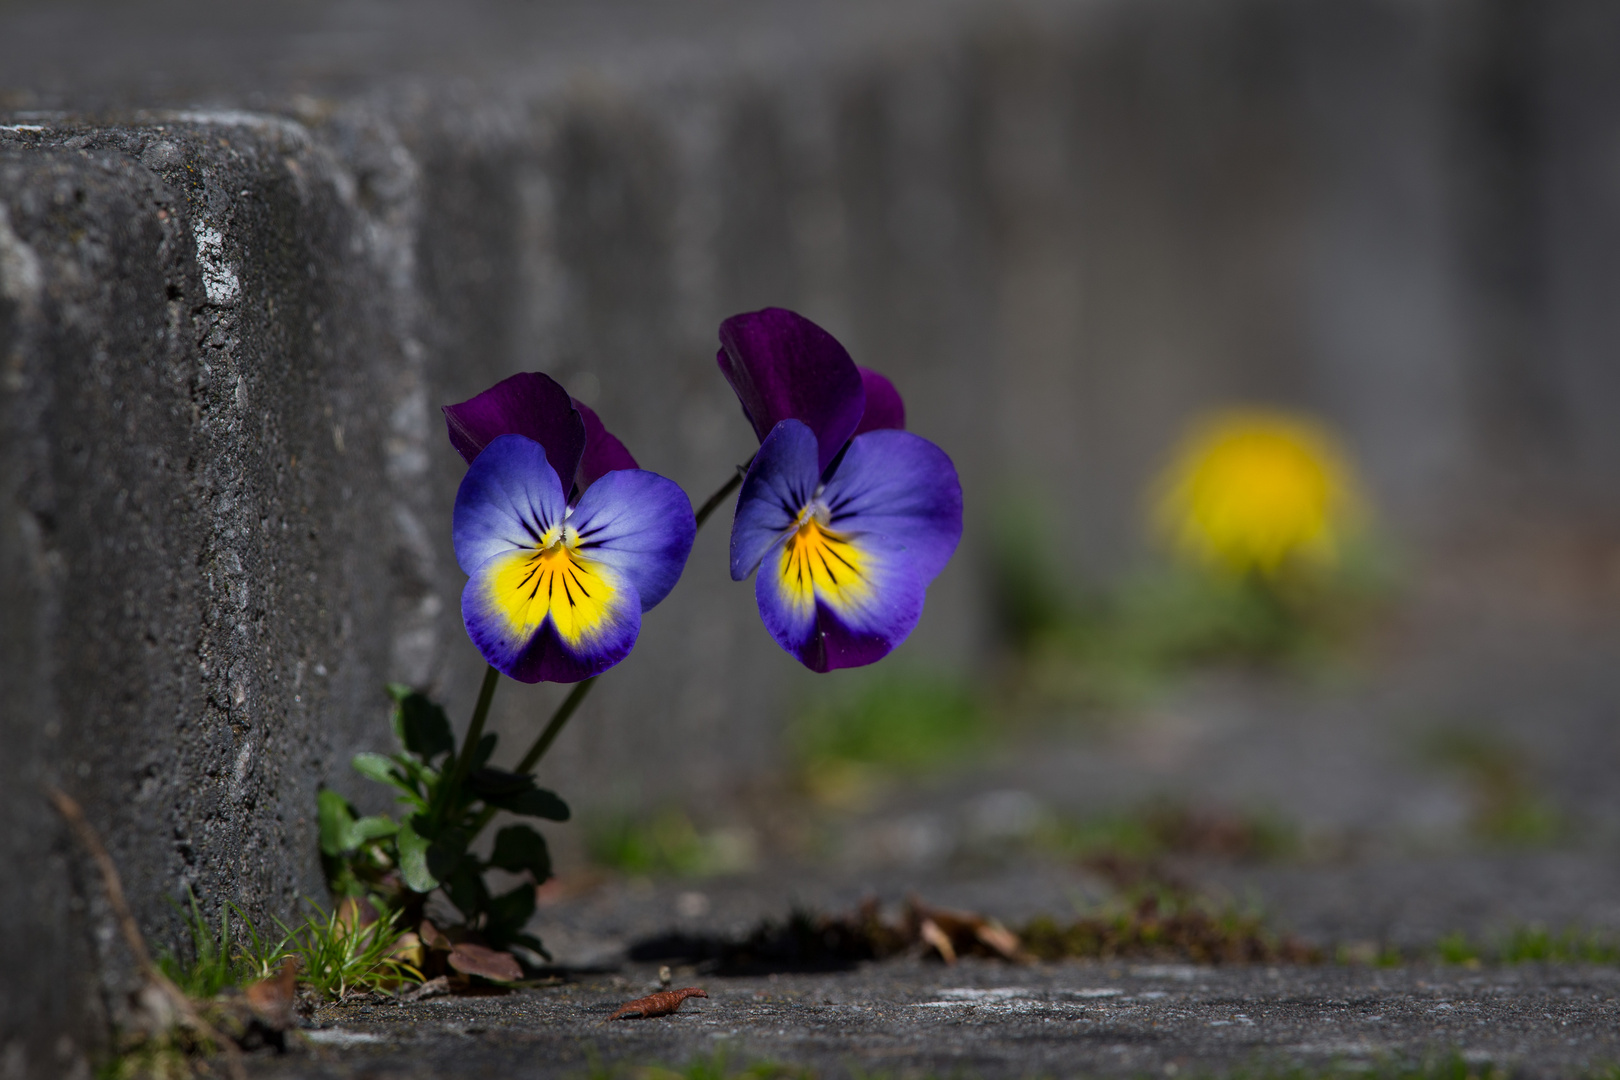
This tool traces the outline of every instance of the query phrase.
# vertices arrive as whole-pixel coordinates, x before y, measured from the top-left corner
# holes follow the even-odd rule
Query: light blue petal
[[[497,555],[520,548],[534,547],[546,531],[562,521],[567,509],[565,492],[540,443],[521,435],[509,434],[493,439],[473,461],[459,487],[453,512],[452,537],[458,565],[469,576]]]
[[[691,550],[696,528],[691,502],[678,484],[654,473],[638,469],[620,469],[602,475],[581,496],[568,521],[580,536],[578,547],[582,555],[612,568],[636,587],[643,612],[658,604],[678,582]]]

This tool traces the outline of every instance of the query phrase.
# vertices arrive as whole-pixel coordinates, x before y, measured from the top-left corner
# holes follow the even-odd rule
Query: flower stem
[[[439,801],[438,818],[442,818],[444,808],[455,802],[467,771],[469,761],[481,738],[500,673],[492,666],[488,666],[461,753],[457,756],[443,796]]]
[[[578,683],[571,692],[558,707],[547,726],[519,763],[514,771],[520,774],[528,773],[539,761],[600,677],[593,676]]]
[[[731,492],[735,491],[741,483],[748,467],[753,462],[751,457],[749,463],[739,468],[736,473],[711,496],[695,514],[696,527],[700,528]]]
[[[594,685],[600,676],[593,676],[576,684],[571,692],[557,708],[548,724],[513,771],[520,775],[529,774],[537,764]],[[474,823],[472,830],[474,836],[478,835],[496,812],[496,808],[487,806]]]
[[[538,763],[595,684],[600,676],[593,676],[578,683],[558,707],[546,727],[513,770],[520,775],[530,773]],[[745,464],[707,500],[695,515],[696,528],[700,528],[728,496],[740,486],[747,468]],[[481,731],[484,713],[487,709],[487,698],[493,691],[491,683],[486,679],[485,694],[480,698],[479,709],[474,718],[475,729]],[[481,828],[494,811],[486,810],[477,827]],[[465,750],[462,759],[458,759],[458,770],[465,755]],[[491,677],[496,672],[491,668]]]

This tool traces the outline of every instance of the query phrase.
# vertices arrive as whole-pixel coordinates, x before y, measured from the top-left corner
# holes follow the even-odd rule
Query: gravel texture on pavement
[[[675,1066],[720,1054],[735,1069],[763,1061],[809,1067],[819,1076],[948,1075],[973,1077],[1178,1074],[1343,1065],[1457,1054],[1470,1063],[1495,1063],[1526,1076],[1578,1076],[1620,1059],[1620,970],[1577,966],[1355,968],[1338,966],[1226,968],[1093,962],[1019,967],[967,960],[952,968],[928,961],[898,961],[843,974],[691,979],[709,992],[669,1018],[605,1023],[615,1007],[656,987],[654,969],[637,969],[494,997],[433,999],[407,1004],[378,1000],[323,1007],[288,1054],[252,1060],[254,1077],[567,1077],[652,1063]]]

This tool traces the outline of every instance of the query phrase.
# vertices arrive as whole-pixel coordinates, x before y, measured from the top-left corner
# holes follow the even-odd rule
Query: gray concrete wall
[[[1033,496],[1047,505],[1076,579],[1113,573],[1140,552],[1139,491],[1181,423],[1199,407],[1236,399],[1305,404],[1342,425],[1396,531],[1422,542],[1537,461],[1574,491],[1612,492],[1612,343],[1601,224],[1615,218],[1603,133],[1616,123],[1606,39],[1582,29],[1602,6],[1565,0],[1528,15],[1512,1],[1298,5],[1279,0],[869,5],[826,3],[269,7],[250,15],[193,7],[17,5],[0,19],[0,565],[0,818],[11,872],[0,876],[0,934],[23,947],[0,1005],[0,1074],[56,1076],[85,1054],[129,979],[93,882],[39,793],[50,782],[79,796],[114,850],[142,922],[170,935],[181,890],[280,914],[319,886],[311,808],[323,782],[379,805],[346,771],[348,754],[384,743],[386,679],[434,686],[463,717],[482,667],[461,629],[448,514],[463,464],[444,441],[438,410],[521,368],[550,371],[596,407],[644,463],[704,498],[753,445],[712,358],[720,318],[769,303],[796,307],[822,322],[906,393],[913,426],[956,456],[967,493],[969,536],[898,662],[974,665],[988,642],[980,575],[987,527],[1006,504]],[[773,766],[780,723],[817,685],[767,640],[747,588],[727,580],[723,516],[699,540],[686,578],[558,745],[546,777],[584,806],[717,799]],[[558,692],[506,684],[497,703],[497,728],[516,739],[540,724]]]

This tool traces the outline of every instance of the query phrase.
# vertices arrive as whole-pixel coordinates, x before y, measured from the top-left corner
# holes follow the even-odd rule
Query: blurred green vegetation
[[[866,805],[891,779],[949,768],[984,752],[997,735],[992,714],[981,691],[967,680],[947,674],[897,666],[872,668],[849,673],[793,719],[786,738],[798,781],[811,798],[824,806],[849,809]]]
[[[596,866],[634,876],[698,878],[745,871],[753,866],[756,854],[752,833],[741,829],[700,830],[682,810],[667,806],[650,814],[619,813],[586,818],[583,823],[587,855]]]
[[[789,733],[790,746],[802,762],[850,762],[912,773],[961,760],[983,750],[993,734],[988,713],[980,694],[965,682],[945,674],[895,668],[879,668],[853,674],[846,684],[800,714]]]
[[[1067,923],[1041,915],[1017,929],[1024,950],[1037,959],[1048,961],[1079,958],[1154,957],[1194,963],[1318,963],[1322,958],[1320,950],[1288,935],[1279,935],[1268,929],[1264,913],[1162,885],[1144,885],[1128,891]]]
[[[1613,934],[1570,927],[1555,932],[1538,923],[1515,927],[1489,941],[1476,940],[1458,929],[1437,941],[1434,955],[1443,963],[1476,966],[1483,963],[1507,964],[1528,963],[1585,963],[1611,965],[1620,963],[1620,939]]]
[[[1392,555],[1367,535],[1348,539],[1332,567],[1299,567],[1272,575],[1231,576],[1188,565],[1161,563],[1142,568],[1108,587],[1080,588],[1078,573],[1057,558],[1046,516],[1028,501],[997,514],[988,571],[992,605],[1000,635],[1015,662],[1014,681],[1039,698],[1110,708],[1136,706],[1173,683],[1176,677],[1201,665],[1238,663],[1310,675],[1341,669],[1394,593],[1398,576]]]
[[[1297,826],[1278,815],[1266,812],[1195,809],[1170,800],[1156,799],[1132,809],[1082,818],[1052,818],[1042,823],[1031,837],[1037,849],[1063,857],[1083,860],[1109,857],[1145,861],[1171,855],[1201,855],[1241,861],[1269,861],[1296,857],[1305,848]]]
[[[1422,757],[1434,766],[1459,773],[1468,787],[1473,803],[1469,826],[1474,837],[1487,844],[1510,847],[1546,846],[1564,840],[1570,833],[1569,824],[1536,784],[1533,756],[1509,740],[1476,728],[1450,727],[1431,733],[1422,747]]]

